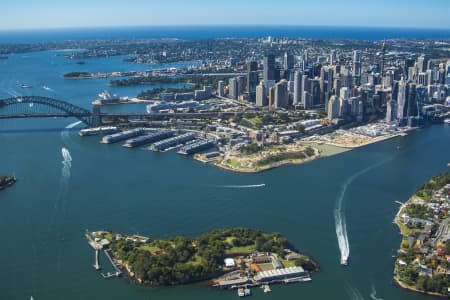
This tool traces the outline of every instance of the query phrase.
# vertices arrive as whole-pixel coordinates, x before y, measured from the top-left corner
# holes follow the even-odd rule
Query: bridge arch
[[[37,96],[19,96],[21,97],[16,97],[4,99],[0,100],[0,117],[7,118],[30,117],[52,117],[56,116],[61,117],[75,117],[89,126],[92,124],[92,113],[88,110],[84,108],[77,106],[67,102],[47,97]],[[51,113],[46,114],[32,113],[27,112],[22,114],[20,112],[18,113],[5,116],[2,116],[1,111],[3,107],[26,104],[40,104],[47,107],[55,109],[62,112],[62,114],[55,115]]]

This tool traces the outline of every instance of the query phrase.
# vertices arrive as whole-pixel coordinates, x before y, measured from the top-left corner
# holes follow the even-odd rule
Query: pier
[[[93,269],[100,270],[101,267],[99,263],[99,251],[97,248],[95,251],[95,262],[93,266],[95,268]]]
[[[107,257],[111,263],[116,272],[110,273],[112,272],[102,273],[101,274],[104,279],[109,279],[115,277],[119,277],[122,273],[122,272],[117,266],[114,262],[109,252],[110,250],[105,249],[104,252]]]

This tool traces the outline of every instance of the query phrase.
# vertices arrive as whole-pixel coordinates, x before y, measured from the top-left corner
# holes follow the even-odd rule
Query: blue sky
[[[158,25],[173,25],[230,24],[269,24],[292,25],[326,25],[349,26],[390,27],[445,28],[450,29],[450,0],[295,0],[223,0],[217,1],[211,0],[79,0],[8,0],[0,5],[0,30],[15,29],[72,27],[125,26]]]

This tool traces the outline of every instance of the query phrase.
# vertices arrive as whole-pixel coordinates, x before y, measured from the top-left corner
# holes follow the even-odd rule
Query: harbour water
[[[0,194],[0,234],[2,241],[0,248],[0,299],[55,299],[180,299],[227,299],[236,297],[235,292],[214,290],[203,284],[175,287],[139,287],[124,278],[105,280],[92,267],[95,255],[84,239],[85,230],[108,229],[129,234],[137,233],[155,238],[183,235],[194,236],[211,229],[234,226],[246,226],[268,231],[279,231],[320,264],[322,271],[314,275],[311,283],[272,287],[271,295],[265,295],[261,289],[253,289],[252,298],[292,299],[429,299],[424,296],[399,289],[392,282],[393,261],[392,256],[399,245],[400,235],[392,221],[398,209],[395,200],[405,201],[425,179],[445,170],[450,159],[450,125],[437,125],[412,132],[407,137],[400,137],[302,165],[288,166],[257,174],[236,174],[209,166],[173,152],[159,153],[138,149],[125,149],[118,144],[104,145],[99,143],[99,137],[80,137],[67,126],[78,121],[73,119],[0,120],[0,174],[17,176],[18,183]],[[95,96],[107,87],[104,79],[64,81],[61,74],[79,69],[73,61],[55,56],[53,52],[13,55],[7,60],[0,62],[0,99],[18,94],[46,95],[87,107]],[[336,233],[336,207],[340,217],[344,218],[350,256],[348,267],[341,267],[341,254]],[[126,68],[119,58],[90,59],[82,70],[117,71]],[[140,88],[112,89],[121,95],[134,96]],[[32,89],[21,90],[17,81],[32,85]],[[99,263],[107,267],[108,261],[102,256]],[[38,89],[45,85],[55,90]]]

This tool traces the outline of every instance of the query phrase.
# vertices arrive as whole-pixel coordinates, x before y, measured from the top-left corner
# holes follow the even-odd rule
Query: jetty
[[[101,269],[101,267],[99,263],[99,251],[97,248],[95,251],[95,261],[94,266],[93,264],[94,269],[99,270]]]
[[[109,279],[115,277],[119,277],[122,273],[122,272],[115,263],[112,258],[109,252],[111,250],[105,249],[104,252],[110,262],[115,270],[115,272],[100,273],[104,279]]]

